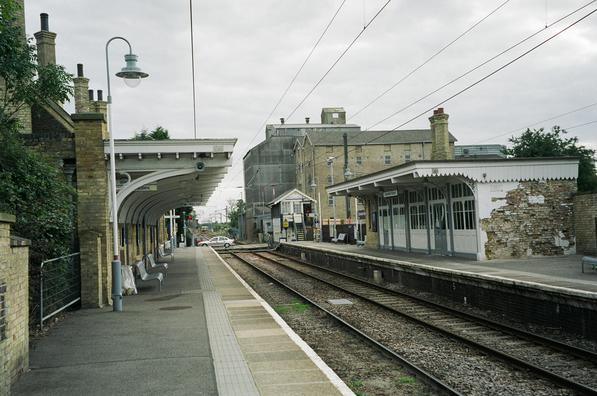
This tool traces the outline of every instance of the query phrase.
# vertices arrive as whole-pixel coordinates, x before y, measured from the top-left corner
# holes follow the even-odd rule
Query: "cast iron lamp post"
[[[118,39],[126,42],[129,48],[129,53],[124,56],[126,64],[116,76],[124,79],[127,86],[133,88],[139,85],[142,78],[148,77],[148,74],[143,72],[137,65],[138,56],[132,53],[132,48],[128,40],[122,37],[117,36],[108,40],[105,47],[108,97],[107,98],[107,110],[109,134],[110,156],[111,192],[112,210],[113,234],[113,245],[114,251],[112,265],[112,289],[113,311],[118,312],[122,311],[121,263],[120,259],[119,250],[118,217],[118,208],[116,188],[116,169],[115,160],[114,137],[112,128],[111,105],[112,101],[111,97],[109,64],[108,47],[111,42]]]

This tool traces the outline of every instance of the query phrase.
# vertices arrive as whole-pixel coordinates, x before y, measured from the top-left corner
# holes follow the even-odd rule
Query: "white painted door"
[[[405,206],[404,201],[402,193],[398,198],[393,198],[392,212],[393,242],[394,248],[406,248],[406,219]]]

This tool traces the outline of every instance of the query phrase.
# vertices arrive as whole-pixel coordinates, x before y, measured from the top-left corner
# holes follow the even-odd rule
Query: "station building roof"
[[[344,182],[327,187],[328,193],[336,195],[363,195],[374,191],[381,190],[386,186],[390,186],[410,184],[419,184],[427,180],[435,178],[457,177],[480,183],[512,182],[550,180],[577,179],[579,159],[571,157],[560,157],[556,158],[522,158],[488,159],[432,160],[413,161]]]

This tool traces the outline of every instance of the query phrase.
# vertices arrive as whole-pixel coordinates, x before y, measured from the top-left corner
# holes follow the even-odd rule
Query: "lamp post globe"
[[[121,70],[120,72],[116,73],[116,76],[122,78],[127,86],[134,88],[140,84],[142,79],[148,77],[148,74],[144,72],[137,66],[138,56],[134,54],[130,53],[124,56],[126,64]]]

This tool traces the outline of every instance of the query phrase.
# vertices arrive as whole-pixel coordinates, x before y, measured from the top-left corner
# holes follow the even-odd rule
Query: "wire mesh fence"
[[[78,303],[81,298],[80,265],[80,253],[75,253],[42,262],[38,268],[32,269],[30,276],[30,318],[32,322],[41,326],[43,322],[60,312]]]

